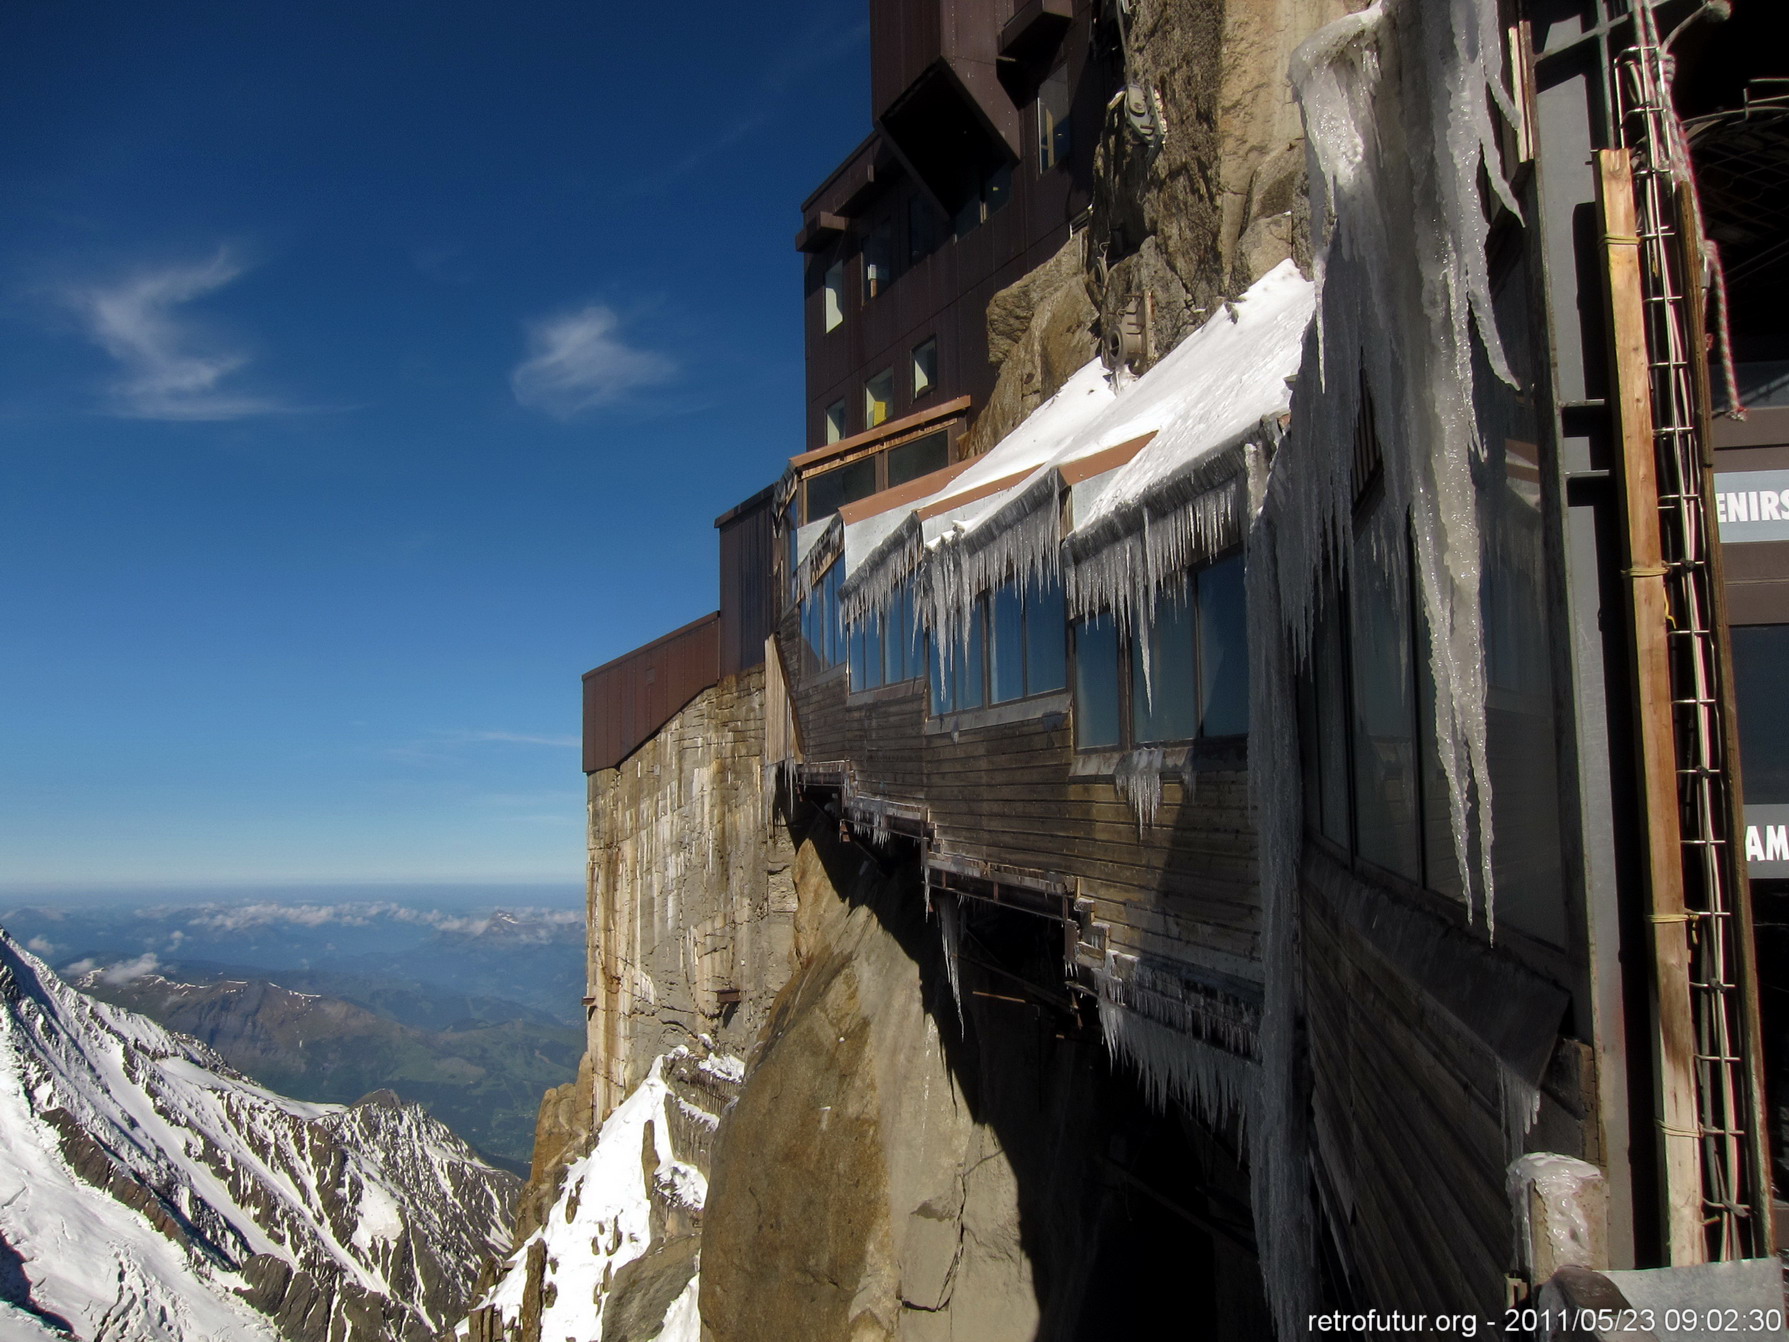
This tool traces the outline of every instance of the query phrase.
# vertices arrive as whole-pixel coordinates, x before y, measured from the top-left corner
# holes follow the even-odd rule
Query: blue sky
[[[292,6],[27,0],[0,10],[0,487],[0,883],[90,885],[336,880],[577,881],[583,868],[583,781],[577,758],[578,673],[715,606],[715,516],[771,479],[799,444],[802,399],[797,204],[867,129],[867,28],[861,3],[663,6],[313,0]]]

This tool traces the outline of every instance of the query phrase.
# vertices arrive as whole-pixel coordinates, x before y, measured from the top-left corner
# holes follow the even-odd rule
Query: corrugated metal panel
[[[617,766],[706,688],[712,687],[719,679],[719,651],[720,613],[716,611],[587,673],[583,676],[583,769],[587,773]]]
[[[724,678],[764,662],[765,642],[773,630],[776,613],[773,550],[774,486],[764,489],[716,520],[720,546],[719,675]]]

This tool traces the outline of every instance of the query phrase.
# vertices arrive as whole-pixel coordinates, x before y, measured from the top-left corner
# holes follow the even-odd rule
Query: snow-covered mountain
[[[459,1319],[481,1262],[504,1249],[517,1180],[486,1165],[427,1112],[384,1093],[351,1106],[297,1102],[257,1086],[200,1043],[76,992],[0,930],[0,1340],[57,1336],[109,1342],[189,1342],[284,1338],[291,1342],[422,1342]]]
[[[701,1331],[698,1309],[700,1225],[707,1194],[706,1171],[720,1114],[737,1094],[745,1069],[738,1058],[680,1047],[653,1060],[647,1076],[602,1123],[591,1149],[566,1169],[556,1200],[539,1227],[520,1242],[454,1334],[458,1342],[512,1342],[527,1338],[651,1338],[658,1342],[698,1342]]]

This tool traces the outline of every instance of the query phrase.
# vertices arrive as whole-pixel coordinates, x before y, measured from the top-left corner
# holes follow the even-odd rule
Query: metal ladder
[[[1616,126],[1621,145],[1632,152],[1659,497],[1659,522],[1670,623],[1667,632],[1675,736],[1685,904],[1690,948],[1690,989],[1696,1038],[1697,1128],[1701,1160],[1703,1223],[1710,1260],[1756,1256],[1769,1242],[1768,1228],[1757,1225],[1757,1213],[1769,1205],[1752,1119],[1758,1111],[1750,1086],[1748,1018],[1739,977],[1742,944],[1735,921],[1743,856],[1734,848],[1732,778],[1726,755],[1721,652],[1717,639],[1712,548],[1719,543],[1712,500],[1705,496],[1698,361],[1704,358],[1694,286],[1701,277],[1686,273],[1701,231],[1684,138],[1670,101],[1669,51],[1659,37],[1650,0],[1631,0],[1635,40],[1615,58]]]

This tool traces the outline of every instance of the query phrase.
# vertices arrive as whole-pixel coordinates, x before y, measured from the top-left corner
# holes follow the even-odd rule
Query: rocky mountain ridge
[[[352,1106],[295,1102],[255,1084],[202,1044],[75,991],[4,933],[0,934],[0,1335],[181,1342],[201,1338],[424,1342],[459,1318],[478,1265],[503,1247],[517,1181],[486,1164],[423,1109],[377,1093]]]
[[[145,973],[118,983],[96,968],[72,980],[85,993],[144,1015],[211,1047],[231,1065],[283,1094],[346,1104],[371,1091],[388,1088],[421,1103],[489,1159],[495,1157],[516,1173],[525,1171],[540,1093],[574,1076],[583,1042],[582,1030],[547,1020],[457,1021],[445,1029],[423,1029],[394,1020],[362,1004],[324,993],[298,991],[258,977],[192,982],[163,973]]]

